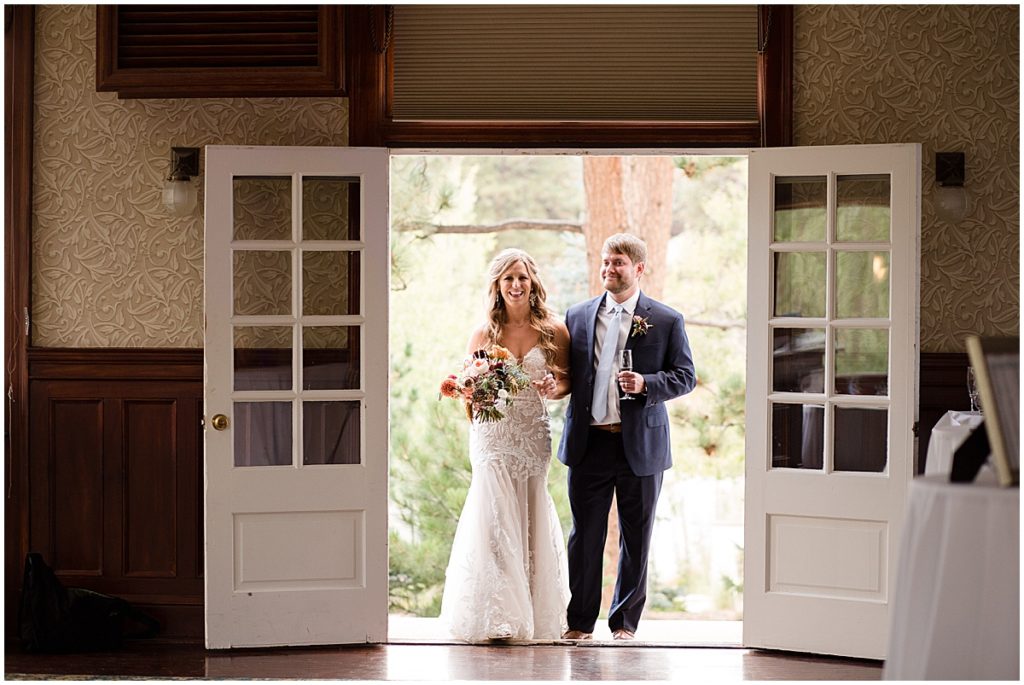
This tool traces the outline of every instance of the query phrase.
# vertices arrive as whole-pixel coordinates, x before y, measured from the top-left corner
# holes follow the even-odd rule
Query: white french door
[[[749,159],[748,329],[744,609],[745,646],[884,659],[897,545],[902,525],[906,492],[914,467],[913,425],[917,414],[919,321],[920,146],[915,144],[754,150]]]
[[[388,598],[387,533],[388,342],[388,154],[384,149],[210,146],[206,148],[205,318],[205,584],[207,648],[381,642],[386,639]]]

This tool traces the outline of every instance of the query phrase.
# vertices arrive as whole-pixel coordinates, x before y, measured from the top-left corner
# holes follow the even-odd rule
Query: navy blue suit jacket
[[[635,476],[648,476],[667,469],[672,465],[668,415],[665,402],[689,392],[695,387],[696,378],[682,314],[649,298],[641,292],[633,315],[647,319],[652,326],[646,334],[634,336],[631,330],[624,347],[633,350],[633,371],[643,375],[646,384],[645,393],[636,400],[620,402],[623,441],[626,458]],[[606,295],[602,294],[594,299],[572,306],[566,314],[566,323],[570,336],[570,374],[571,392],[558,456],[559,460],[571,468],[579,464],[586,458],[594,379],[594,331],[599,309]]]

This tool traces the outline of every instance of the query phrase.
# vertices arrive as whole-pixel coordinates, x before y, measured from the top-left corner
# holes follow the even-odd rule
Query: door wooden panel
[[[177,460],[175,425],[178,402],[171,400],[130,400],[123,403],[125,450],[123,522],[126,576],[149,577],[175,577],[177,568]]]
[[[34,464],[42,482],[48,484],[45,495],[52,513],[45,533],[49,543],[49,559],[58,575],[100,576],[103,565],[102,537],[103,521],[103,405],[101,400],[91,398],[73,399],[51,398],[44,413],[53,429],[45,455]]]

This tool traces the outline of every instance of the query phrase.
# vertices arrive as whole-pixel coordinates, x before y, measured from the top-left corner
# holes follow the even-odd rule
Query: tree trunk
[[[620,232],[630,233],[642,238],[647,243],[648,255],[640,285],[645,293],[657,299],[661,296],[665,278],[667,246],[672,227],[672,199],[674,166],[670,157],[583,157],[583,175],[586,198],[587,216],[583,226],[588,264],[590,295],[598,295],[603,289],[600,275],[601,249],[607,237]],[[608,522],[608,532],[604,553],[604,581],[602,591],[602,607],[609,607],[617,574],[619,531],[616,503],[614,499]]]
[[[647,244],[648,252],[645,272],[641,280],[641,286],[645,293],[656,299],[661,297],[665,280],[667,247],[671,233],[672,219],[673,176],[674,166],[671,158],[659,156],[634,156],[626,158],[622,190],[627,206],[629,232],[642,238]]]
[[[644,239],[648,247],[648,258],[641,286],[646,293],[656,298],[660,297],[665,279],[667,244],[672,232],[672,205],[674,165],[670,157],[658,156],[635,156],[631,157],[583,157],[583,165],[587,212],[584,230],[589,270],[589,286],[591,295],[598,295],[602,290],[599,269],[601,248],[605,240],[614,233],[628,232]]]
[[[600,275],[601,249],[606,238],[612,234],[628,231],[628,216],[623,193],[623,157],[583,157],[583,174],[587,213],[584,230],[589,277],[588,282],[591,296],[595,296],[603,291]]]

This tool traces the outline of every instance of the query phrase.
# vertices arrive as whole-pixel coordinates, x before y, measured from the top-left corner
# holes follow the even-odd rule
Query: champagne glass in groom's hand
[[[632,351],[628,349],[623,349],[620,353],[620,371],[632,371],[633,366]],[[624,394],[619,397],[620,400],[632,400],[636,398],[623,390]]]

